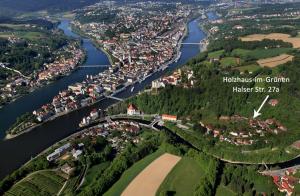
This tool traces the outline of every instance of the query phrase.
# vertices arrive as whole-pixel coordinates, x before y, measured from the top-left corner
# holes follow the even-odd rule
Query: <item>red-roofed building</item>
[[[271,99],[267,102],[272,106],[274,107],[280,102],[276,99]]]
[[[140,113],[140,112],[136,106],[132,104],[130,104],[127,109],[127,114],[130,115],[139,115]]]
[[[169,121],[177,121],[177,116],[173,115],[166,114],[162,114],[162,120]]]

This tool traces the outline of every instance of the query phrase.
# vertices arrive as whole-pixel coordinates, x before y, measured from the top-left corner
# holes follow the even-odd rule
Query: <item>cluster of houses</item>
[[[16,74],[16,75],[11,76],[8,80],[11,82],[6,83],[6,85],[1,88],[0,91],[0,98],[4,100],[12,98],[18,94],[17,88],[23,86],[29,86],[33,84],[29,78],[26,78],[21,75]],[[0,68],[14,70],[10,68],[9,69],[10,65],[9,63],[4,63],[0,62]]]
[[[153,81],[152,82],[152,89],[166,88],[166,85],[172,85],[176,86],[180,84],[187,88],[190,87],[194,86],[195,82],[195,79],[194,74],[192,70],[185,70],[184,73],[185,75],[186,73],[187,81],[188,79],[187,83],[182,83],[183,72],[181,69],[177,69],[179,70],[173,72],[171,75],[165,76],[157,80]]]
[[[139,135],[137,134],[139,133],[141,129],[139,124],[135,122],[127,120],[113,121],[109,121],[105,122],[84,130],[79,137],[82,138],[87,137],[85,136],[97,137],[101,136],[107,139],[110,143],[112,147],[116,149],[117,152],[121,152],[125,147],[128,142],[139,143],[141,139]],[[115,134],[116,132],[120,134]]]
[[[58,59],[53,62],[48,64],[44,64],[44,70],[38,73],[38,82],[43,81],[51,80],[61,75],[65,75],[75,69],[75,68],[80,62],[83,58],[84,53],[81,49],[77,49],[76,45],[71,44],[66,46],[63,49],[63,51],[68,53],[72,56],[68,58],[63,55],[58,57]]]
[[[258,120],[260,119],[252,119],[237,115],[232,116],[219,116],[219,120],[224,122],[239,123],[245,123],[249,126],[241,130],[236,130],[226,131],[226,128],[217,128],[210,124],[205,124],[201,122],[201,125],[207,129],[206,134],[211,135],[216,138],[217,136],[220,141],[225,141],[237,145],[249,145],[253,144],[256,140],[255,138],[260,137],[264,137],[268,133],[277,134],[282,133],[287,131],[287,128],[278,121],[274,119]],[[267,140],[264,141],[267,142]]]
[[[83,58],[84,54],[82,50],[77,48],[76,44],[71,43],[56,51],[55,52],[56,60],[51,63],[44,63],[43,68],[34,72],[27,77],[17,70],[12,70],[17,73],[6,80],[10,81],[5,86],[0,89],[1,96],[0,98],[4,100],[10,100],[18,97],[22,92],[18,89],[24,89],[22,90],[30,91],[35,89],[45,84],[43,81],[47,81],[55,79],[55,78],[69,73],[76,68],[76,67],[80,62]],[[10,69],[8,64],[0,63],[1,67]],[[11,43],[17,38],[11,38]],[[64,54],[70,54],[70,57],[68,57]]]
[[[126,81],[128,80],[117,74],[113,69],[109,69],[94,76],[89,76],[82,82],[69,85],[67,90],[62,91],[52,99],[52,103],[44,105],[39,109],[33,112],[39,121],[43,121],[50,117],[50,116],[63,114],[72,111],[81,107],[87,106],[101,99],[110,94],[113,94],[122,90],[131,83]]]
[[[103,113],[103,111],[101,109],[97,110],[98,109],[94,109],[90,112],[89,116],[83,118],[79,125],[80,127],[84,127],[84,126],[88,125],[98,119],[99,117],[104,116]]]
[[[289,169],[287,170],[286,170],[284,175],[275,175],[271,177],[273,177],[273,181],[276,186],[277,186],[279,191],[282,192],[286,193],[286,195],[290,196],[292,195],[296,184],[300,183],[300,182],[299,178],[292,176],[296,174],[297,170],[295,169]]]

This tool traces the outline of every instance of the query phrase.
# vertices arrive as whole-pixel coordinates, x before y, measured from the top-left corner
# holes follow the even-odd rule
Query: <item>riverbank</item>
[[[102,51],[107,56],[111,66],[112,65],[116,62],[113,61],[113,56],[106,51],[101,45],[97,44],[97,41],[94,39],[89,37],[82,31],[71,23],[70,24],[71,30],[75,33],[79,35],[83,38],[91,40],[92,44],[98,49]]]
[[[86,54],[80,42],[80,47],[76,48],[76,50],[80,50],[82,56],[78,62],[73,66],[70,66],[70,64],[65,64],[67,65],[69,69],[65,69],[63,73],[59,73],[59,75],[55,75],[55,76],[49,79],[41,81],[35,75],[39,75],[45,71],[45,65],[44,67],[34,71],[34,73],[32,73],[28,76],[24,76],[22,73],[22,77],[28,80],[28,85],[24,86],[21,92],[16,92],[18,93],[14,95],[4,102],[3,101],[0,107],[0,109],[8,105],[13,103],[23,97],[31,93],[55,82],[59,80],[64,77],[65,77],[69,75],[78,69],[79,66],[85,62],[86,58]],[[68,46],[73,44],[74,43],[68,42]],[[11,71],[15,71],[13,69],[7,68]],[[14,83],[11,81],[9,81],[9,83]],[[15,72],[19,72],[16,69]],[[31,86],[28,86],[30,82]],[[48,64],[54,64],[52,63],[54,62],[50,63]],[[77,42],[76,44],[73,45],[77,45]]]
[[[66,115],[79,110],[86,107],[90,107],[104,100],[105,99],[109,99],[105,97],[92,103],[87,105],[88,106],[77,108],[77,109],[66,112],[61,113],[57,114],[42,122],[33,126],[34,127],[27,128],[22,131],[18,132],[18,134],[13,134],[7,133],[4,139],[5,140],[9,140],[17,137],[23,134],[27,133],[40,126],[41,126],[46,123],[54,120],[58,118],[59,117]]]
[[[188,35],[188,29],[187,24],[189,23],[185,23],[184,33],[182,35],[179,40],[177,44],[176,51],[176,55],[174,55],[172,59],[163,64],[157,69],[143,78],[142,80],[144,80],[159,71],[166,69],[169,65],[173,63],[179,59],[181,55],[180,49],[181,49],[183,39]],[[96,101],[86,106],[77,108],[78,109],[68,111],[66,112],[58,113],[52,116],[38,125],[35,126],[34,129],[35,128],[42,125],[46,122],[51,121],[61,116],[77,110],[81,108],[88,107],[93,105],[102,100],[101,98],[100,100],[96,100]],[[23,133],[27,133],[33,129],[31,128],[27,128],[29,129],[24,129],[24,131],[21,131],[14,135],[12,134],[8,134],[5,136],[5,140],[11,139],[19,136],[23,134]],[[130,84],[128,85],[124,84],[124,87],[118,90],[114,91],[113,91],[108,95],[112,96],[115,95],[115,94],[125,90],[132,85]],[[101,49],[107,56],[110,60],[111,62],[111,55],[107,52],[101,47],[97,47],[98,44],[95,44],[95,40],[93,40],[94,42],[92,42],[96,47]],[[137,82],[141,82],[141,79],[137,79],[131,83],[134,84]]]
[[[0,162],[0,178],[4,177],[21,166],[25,162],[53,144],[70,135],[77,131],[78,125],[82,119],[84,117],[89,115],[92,109],[97,108],[104,110],[109,106],[118,102],[113,99],[105,99],[89,107],[81,108],[78,110],[62,116],[35,128],[29,132],[12,139],[3,141],[0,141],[0,155],[7,158],[5,161]],[[199,54],[199,47],[190,47],[190,45],[182,45],[181,50],[182,54],[177,63],[173,63],[165,70],[158,71],[139,83],[131,84],[135,87],[132,92],[130,87],[115,95],[123,99],[130,97],[144,90],[145,86],[151,85],[152,81],[157,79],[172,70],[176,69],[180,66],[185,64],[191,58]],[[65,79],[61,80],[59,85],[60,89],[66,89],[68,85],[85,79],[87,75],[92,75],[101,72],[104,68],[84,68],[86,69],[81,69]],[[103,53],[96,50],[90,41],[85,39],[83,44],[86,49],[87,47],[88,54],[87,65],[95,65],[100,62],[104,64],[109,64],[107,56]],[[182,42],[193,43],[198,42],[203,39],[205,35],[197,25],[196,21],[190,21],[187,28],[194,34],[188,34]],[[28,99],[32,97],[27,97],[26,102],[34,104],[23,105],[23,102],[18,105],[18,110],[11,109],[10,111],[19,111],[24,106],[30,106],[27,111],[32,111],[32,106],[36,105],[36,103],[44,99],[34,93],[34,98],[40,97],[36,102]],[[65,30],[67,34],[71,34],[68,27],[68,21],[63,21],[63,25],[60,27]],[[54,91],[48,92],[48,88],[39,93],[52,97],[57,94],[52,92]],[[4,115],[4,122],[8,122],[5,117],[8,115]],[[50,85],[50,87],[56,88],[57,85]],[[10,149],[9,152],[4,149]],[[49,98],[48,101],[43,103],[49,103]],[[55,90],[56,93],[59,90]]]
[[[155,127],[155,126],[152,128],[147,125],[151,125],[151,121],[145,120],[146,119],[136,117],[130,118],[130,116],[126,117],[122,116],[119,117],[115,116],[108,116],[105,118],[100,118],[94,122],[90,124],[83,127],[77,129],[76,132],[61,140],[55,143],[41,152],[33,158],[25,163],[22,167],[27,165],[28,164],[33,160],[39,157],[44,155],[51,150],[67,142],[69,139],[74,138],[82,134],[90,128],[98,125],[99,124],[107,122],[106,118],[109,118],[113,120],[111,121],[115,121],[127,119],[129,121],[133,121],[139,123],[141,127],[142,126],[153,129],[153,131],[159,131]],[[175,131],[171,129],[167,126],[159,126],[159,130],[162,131],[166,131],[172,134],[177,137],[186,144],[187,144],[197,150],[215,158],[223,162],[234,164],[243,165],[263,165],[269,167],[275,167],[286,163],[287,162],[292,161],[300,157],[300,155],[297,156],[290,160],[289,160],[282,162],[271,163],[263,162],[256,162],[254,163],[250,162],[246,162],[234,161],[218,157],[216,155],[205,152],[201,149],[193,144],[189,141],[188,141],[183,137]],[[285,167],[288,168],[292,166],[288,165]],[[282,167],[279,168],[284,169],[286,168],[281,166]]]

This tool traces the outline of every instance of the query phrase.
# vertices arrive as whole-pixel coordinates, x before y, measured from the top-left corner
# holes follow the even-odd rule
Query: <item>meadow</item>
[[[160,186],[159,190],[157,191],[156,195],[160,195],[164,193],[166,191],[172,192],[179,196],[192,195],[193,195],[194,191],[195,190],[200,178],[202,177],[205,172],[199,164],[198,162],[193,159],[188,157],[183,157],[182,159],[173,169],[168,175],[166,179],[164,181]]]
[[[163,154],[165,152],[161,149],[160,149],[155,152],[147,156],[141,160],[135,163],[134,165],[124,172],[120,179],[103,195],[106,196],[110,196],[121,195],[121,194],[133,179],[145,168],[152,162],[157,158]]]

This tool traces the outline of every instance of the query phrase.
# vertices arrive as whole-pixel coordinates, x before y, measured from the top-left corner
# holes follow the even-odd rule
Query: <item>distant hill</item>
[[[66,11],[75,9],[79,8],[99,2],[99,0],[0,0],[0,12],[4,11],[17,12],[30,12],[43,10],[47,10],[52,12],[61,11]]]
[[[3,13],[26,12],[31,12],[43,10],[47,10],[51,12],[67,11],[79,8],[99,2],[101,1],[99,0],[0,0],[0,15],[6,15]],[[209,4],[211,0],[174,0],[171,2],[187,2],[191,3],[193,2],[199,4]],[[116,2],[123,3],[128,2],[126,3],[140,2],[143,0],[116,0]],[[162,0],[153,0],[156,1],[164,1]]]

